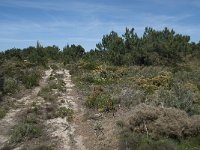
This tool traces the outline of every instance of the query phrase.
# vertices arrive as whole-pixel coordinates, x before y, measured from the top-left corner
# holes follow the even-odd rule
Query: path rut
[[[71,122],[67,121],[67,120],[66,116],[65,118],[58,118],[47,120],[46,125],[47,127],[48,125],[48,131],[46,132],[50,133],[51,137],[56,139],[58,143],[57,149],[69,150],[73,150],[75,149],[80,150],[84,150],[86,149],[83,142],[83,137],[80,135],[74,133],[78,133],[76,131],[76,129],[80,126],[73,121]],[[61,71],[57,71],[57,74],[63,74],[63,80],[65,84],[66,90],[59,98],[58,96],[58,102],[60,102],[60,106],[58,107],[64,107],[69,108],[73,110],[75,114],[74,116],[75,118],[74,119],[78,116],[80,111],[78,106],[76,102],[78,98],[76,94],[74,94],[74,85],[71,80],[71,75],[69,74],[69,70],[65,70]],[[62,100],[62,104],[61,102]]]

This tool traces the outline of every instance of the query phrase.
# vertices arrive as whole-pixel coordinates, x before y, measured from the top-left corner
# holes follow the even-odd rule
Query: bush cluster
[[[96,86],[93,90],[93,91],[90,96],[89,95],[86,101],[86,106],[88,106],[90,108],[94,108],[99,109],[97,110],[101,112],[110,111],[114,109],[114,102],[110,95],[105,93],[104,93],[102,88],[98,86],[97,88]]]

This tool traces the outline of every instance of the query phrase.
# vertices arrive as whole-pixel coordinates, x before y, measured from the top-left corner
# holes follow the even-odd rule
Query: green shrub
[[[96,81],[93,75],[91,74],[84,74],[83,76],[82,74],[81,80],[84,82],[92,83],[96,83]]]
[[[149,134],[150,135],[155,139],[159,139],[163,137],[168,137],[172,139],[179,140],[187,137],[200,135],[200,130],[199,132],[200,123],[199,125],[200,120],[200,116],[196,115],[189,117],[187,113],[186,112],[179,109],[171,108],[164,108],[153,106],[142,104],[140,104],[133,108],[133,112],[131,113],[132,117],[129,117],[129,123],[128,128],[129,128],[133,131],[140,133],[146,132],[144,125],[148,128]]]
[[[142,143],[139,147],[138,149],[141,150],[176,150],[177,144],[175,141],[169,139],[165,139],[159,140],[158,141],[150,139],[151,140],[147,140],[147,142]]]
[[[64,107],[60,107],[56,112],[55,116],[56,114],[56,117],[61,117],[62,118],[67,117],[68,122],[69,121],[72,121],[74,112],[72,109]]]
[[[49,81],[48,85],[47,85],[41,89],[40,93],[38,94],[47,93],[51,93],[51,90],[54,89],[58,89],[60,91],[64,91],[65,90],[65,86],[64,88],[65,84],[63,80],[59,80],[57,81]]]
[[[68,72],[72,75],[76,74],[76,75],[80,72],[80,68],[79,68],[78,64],[68,64],[70,65],[66,65],[65,68],[71,71]]]
[[[161,108],[153,106],[145,105],[146,104],[141,104],[133,108],[132,115],[128,120],[129,124],[125,124],[122,131],[120,135],[120,148],[123,149],[128,149],[126,148],[137,150],[162,150],[173,149],[177,150],[188,149],[195,149],[195,148],[199,149],[200,145],[200,134],[199,130],[200,124],[200,116],[196,115],[189,117],[186,112],[178,109],[170,108]]]
[[[159,87],[163,87],[168,88],[170,84],[171,80],[171,76],[172,76],[170,72],[161,72],[159,75],[151,78],[140,78],[136,80],[136,82],[141,88],[145,90],[145,92],[150,93],[148,94],[153,94],[155,91],[156,90],[160,89],[159,88]]]
[[[17,143],[33,138],[35,138],[41,135],[41,128],[37,123],[37,121],[33,118],[28,118],[21,123],[16,126],[12,132],[11,138],[11,142],[16,143]]]
[[[33,138],[38,137],[41,133],[41,125],[40,127],[39,122],[34,114],[29,114],[23,118],[23,120],[19,124],[15,126],[14,130],[12,131],[11,140],[13,142],[19,142],[24,141],[24,140]]]
[[[200,84],[197,84],[197,87],[200,92]]]
[[[5,78],[4,85],[4,93],[16,93],[19,89],[19,87],[17,81],[13,78],[7,77],[9,78]]]
[[[51,103],[53,104],[51,104],[46,107],[47,115],[47,119],[51,119],[61,117],[61,118],[65,118],[66,116],[67,121],[72,121],[74,116],[74,112],[73,110],[69,108],[63,107],[58,108],[58,105]]]
[[[23,68],[17,67],[16,63],[17,65],[17,62],[13,61],[4,61],[4,64],[3,64],[1,69],[4,73],[4,75],[9,77],[13,77],[19,74],[21,69]]]
[[[128,129],[123,129],[120,135],[120,140],[119,149],[122,150],[126,149],[135,150],[196,150],[200,148],[200,136],[194,137],[190,137],[186,139],[182,139],[179,143],[175,140],[168,138],[164,138],[156,140],[150,137],[148,139],[145,134],[138,133],[134,132],[132,132]]]
[[[104,94],[102,95],[98,97],[97,97],[96,101],[96,105],[98,109],[98,111],[102,112],[107,111],[113,110],[114,108],[114,103],[110,95],[108,94]]]
[[[178,146],[178,148],[176,149],[181,150],[195,150],[200,149],[200,136],[196,136],[198,137],[193,137],[182,140]]]
[[[38,86],[39,85],[39,81],[41,76],[40,75],[37,71],[32,70],[30,71],[26,71],[23,76],[22,78],[22,82],[25,86],[26,88],[30,88],[34,86]]]
[[[179,109],[184,110],[189,113],[192,114],[193,114],[194,109],[194,105],[193,104],[195,100],[195,94],[190,90],[189,90],[178,84],[176,85],[174,85],[171,90],[166,90],[162,88],[158,91],[158,99],[159,103],[161,103],[166,107],[174,107]]]
[[[60,91],[65,92],[66,88],[65,86],[65,82],[63,80],[59,79],[58,78],[55,88],[56,86],[56,90],[57,89]]]
[[[0,103],[2,101],[3,97],[3,93],[4,92],[0,91]]]
[[[78,64],[80,65],[80,69],[89,70],[95,70],[98,66],[98,64],[94,63],[81,63],[83,64]]]
[[[87,98],[86,102],[86,106],[88,106],[90,108],[94,108],[99,109],[97,110],[101,112],[113,110],[114,108],[114,102],[110,95],[108,94],[102,93],[100,92],[99,94],[99,91],[95,91]]]
[[[0,119],[4,118],[7,112],[5,109],[0,107]]]
[[[41,114],[40,111],[42,108],[42,106],[41,105],[37,105],[36,101],[35,103],[34,101],[31,106],[27,111],[27,113],[31,113],[36,115],[40,115]]]
[[[192,72],[192,68],[188,65],[183,64],[185,65],[178,65],[178,64],[172,67],[172,72],[176,73],[177,72],[185,71],[188,72]]]
[[[126,90],[122,90],[119,96],[120,102],[120,103],[129,108],[132,106],[134,106],[141,103],[145,101],[145,92],[141,90],[133,89],[129,88],[129,89],[127,88]]]

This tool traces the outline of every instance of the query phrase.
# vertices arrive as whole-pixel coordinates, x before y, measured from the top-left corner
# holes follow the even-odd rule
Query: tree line
[[[140,38],[132,27],[132,29],[126,28],[125,33],[120,37],[117,32],[113,31],[106,35],[104,35],[100,43],[96,44],[96,48],[86,52],[84,48],[80,45],[67,45],[61,51],[58,46],[51,46],[43,47],[38,41],[35,47],[31,46],[27,48],[23,49],[13,48],[0,53],[0,64],[5,60],[15,60],[22,61],[26,60],[32,63],[45,66],[48,62],[50,60],[63,62],[65,64],[73,63],[79,61],[77,60],[82,59],[86,61],[101,62],[107,63],[111,65],[173,65],[180,62],[184,61],[188,56],[200,58],[200,42],[196,43],[190,41],[190,36],[174,33],[176,32],[165,27],[163,30],[159,31],[149,27],[146,27],[142,36]]]
[[[104,35],[101,42],[97,44],[95,50],[90,51],[88,54],[92,56],[89,57],[95,59],[100,59],[111,64],[116,65],[172,65],[184,61],[187,56],[191,55],[196,56],[200,56],[200,42],[196,44],[197,43],[190,43],[190,38],[191,37],[179,34],[176,34],[174,30],[170,30],[167,28],[165,28],[161,31],[157,31],[152,28],[146,27],[142,37],[139,37],[135,32],[134,28],[130,29],[126,28],[125,33],[120,37],[116,32],[112,31],[109,35]]]

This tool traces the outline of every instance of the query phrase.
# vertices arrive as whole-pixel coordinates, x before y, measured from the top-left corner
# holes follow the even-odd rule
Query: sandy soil
[[[51,119],[46,121],[46,125],[48,129],[47,132],[51,135],[52,139],[56,139],[57,143],[57,149],[69,150],[73,150],[75,149],[80,150],[84,150],[86,149],[83,142],[83,137],[76,132],[77,129],[79,125],[75,121],[69,122],[68,122],[66,117],[64,118],[59,118]],[[63,80],[65,84],[66,88],[66,92],[62,93],[62,94],[58,99],[60,106],[60,107],[64,107],[72,109],[75,113],[75,120],[79,114],[79,107],[76,102],[77,101],[77,97],[74,93],[74,88],[73,90],[74,85],[71,80],[71,75],[70,75],[68,70],[60,70],[55,73],[60,74],[64,75],[63,76]],[[62,104],[61,102],[62,100]]]

